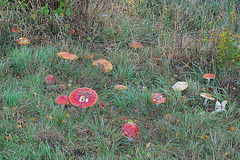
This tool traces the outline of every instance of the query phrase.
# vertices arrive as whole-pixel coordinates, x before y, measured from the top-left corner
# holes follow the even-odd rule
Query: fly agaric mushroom
[[[211,112],[213,113],[216,113],[226,111],[225,107],[228,102],[226,99],[224,102],[223,100],[221,104],[219,101],[216,102],[215,107],[215,111]]]
[[[21,37],[23,38],[18,38],[20,39],[16,40],[18,44],[25,45],[25,44],[29,44],[31,41],[30,42],[29,38],[25,37]]]
[[[208,99],[213,100],[214,100],[216,99],[209,94],[205,93],[200,93],[200,96],[204,98],[205,98],[205,100],[203,104],[204,105],[206,105],[208,100]]]
[[[164,97],[162,97],[164,96],[158,93],[153,93],[150,97],[151,100],[153,104],[157,104],[155,105],[157,106],[162,103],[166,102],[166,98]]]
[[[77,55],[71,54],[67,52],[61,52],[57,53],[58,56],[66,60],[64,61],[67,62],[67,60],[77,60],[78,59]]]
[[[138,136],[139,132],[139,127],[132,121],[128,121],[123,127],[122,132],[125,136],[126,137],[128,138],[128,141],[133,141],[135,137],[136,138]]]
[[[215,75],[214,74],[206,73],[208,74],[204,74],[203,77],[205,79],[207,79],[207,87],[209,85],[210,81],[210,80],[215,78]]]
[[[143,47],[142,44],[135,41],[133,41],[130,46],[132,47],[130,48],[139,49]]]
[[[173,89],[177,91],[181,91],[185,90],[188,86],[188,83],[186,82],[178,82],[172,86]]]
[[[18,27],[14,27],[10,29],[11,32],[16,33],[20,31],[22,29]]]
[[[129,88],[123,85],[117,85],[113,88],[117,91],[123,90],[127,90]]]
[[[61,95],[57,97],[55,101],[57,104],[61,105],[62,108],[66,107],[64,106],[68,104],[69,104],[69,99],[67,95]]]
[[[45,78],[46,85],[47,84],[49,85],[55,82],[55,76],[54,76],[50,74],[48,74]]]
[[[90,106],[92,106],[97,102],[98,98],[98,97],[97,93],[93,90],[89,88],[77,88],[79,89],[75,89],[69,96],[69,100],[72,105],[82,108],[84,108],[84,109]]]
[[[102,67],[104,72],[106,73],[110,72],[113,68],[112,64],[108,61],[104,59],[97,59],[99,60],[94,60],[93,64],[91,64],[95,67],[96,66],[101,66]]]

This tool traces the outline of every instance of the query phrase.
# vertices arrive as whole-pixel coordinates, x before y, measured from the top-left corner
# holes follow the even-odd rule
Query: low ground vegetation
[[[240,72],[239,68],[240,60],[240,18],[239,3],[233,0],[225,1],[186,1],[176,0],[167,2],[162,0],[136,0],[108,1],[100,0],[92,1],[88,0],[56,1],[23,1],[5,0],[0,3],[0,114],[0,159],[133,159],[239,159],[240,143],[239,145],[240,130],[239,119],[240,115],[239,96]],[[62,108],[54,100],[61,94],[69,95],[73,90],[83,87],[92,88],[98,95],[98,101],[84,112],[79,108],[69,104]],[[127,141],[122,133],[122,129],[127,119],[131,119],[139,128],[140,132],[135,140],[131,142]],[[99,66],[93,67],[93,62],[98,59],[105,59],[112,64],[112,70],[105,71]],[[167,99],[164,103],[157,105],[153,104],[150,98],[152,93],[160,93]],[[78,56],[77,60],[69,61],[61,58],[56,54],[60,52],[68,52]],[[216,101],[222,102],[227,100],[226,111],[214,114]],[[178,81],[187,82],[189,87],[182,91],[173,90],[172,86]],[[215,100],[210,100],[204,105],[205,99],[199,95],[204,92],[211,94]],[[50,74],[54,75],[56,80],[52,83],[46,84],[45,77]],[[22,37],[27,37],[31,42],[27,44],[18,44],[17,40]],[[202,76],[206,73],[212,73],[216,77],[208,82]],[[115,90],[115,85],[122,85],[126,86],[125,90]]]

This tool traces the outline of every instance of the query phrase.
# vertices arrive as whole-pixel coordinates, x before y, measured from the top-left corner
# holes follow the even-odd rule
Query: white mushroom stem
[[[81,108],[81,112],[84,113],[86,112],[86,108]]]
[[[206,98],[203,104],[205,106],[207,103],[208,99]]]
[[[127,141],[132,142],[135,140],[132,138],[127,137]]]
[[[65,107],[65,105],[61,105],[61,108],[64,109]]]
[[[210,78],[207,78],[207,86],[209,86],[210,80]]]

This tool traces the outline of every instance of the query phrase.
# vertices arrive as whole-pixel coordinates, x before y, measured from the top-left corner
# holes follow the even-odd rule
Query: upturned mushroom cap
[[[67,52],[61,52],[57,53],[58,56],[65,59],[70,60],[77,60],[78,59],[77,55],[71,54]]]
[[[214,74],[206,73],[208,74],[204,74],[203,77],[205,79],[214,79],[215,77],[215,75]]]
[[[205,93],[200,93],[200,96],[207,99],[214,100],[216,99],[209,94]]]
[[[177,91],[181,91],[185,90],[188,86],[188,83],[186,82],[178,82],[172,86],[173,89]]]
[[[55,76],[54,76],[50,74],[48,74],[45,78],[46,85],[47,84],[49,85],[55,82]]]
[[[18,38],[20,39],[16,40],[18,44],[25,45],[23,44],[28,44],[32,41],[28,40],[30,39],[26,37],[21,37],[23,38]]]
[[[123,126],[122,133],[126,136],[124,137],[131,138],[136,138],[138,136],[139,132],[139,127],[133,122],[128,122]]]
[[[104,59],[97,59],[96,61],[95,59],[92,65],[95,67],[96,66],[101,66],[102,67],[104,72],[106,73],[110,72],[113,68],[112,64],[108,61]]]
[[[57,103],[61,105],[65,105],[69,104],[69,99],[67,95],[61,95],[57,97],[55,101]]]
[[[123,90],[127,90],[129,88],[123,85],[117,85],[113,88],[117,91]]]
[[[158,93],[153,93],[150,97],[151,100],[153,104],[156,103],[158,104],[166,102],[166,98],[164,97],[162,97],[164,96]]]
[[[98,97],[97,93],[93,90],[89,88],[77,88],[79,89],[75,89],[69,96],[69,100],[72,105],[82,108],[86,108],[90,106],[92,106],[97,102],[98,98]]]

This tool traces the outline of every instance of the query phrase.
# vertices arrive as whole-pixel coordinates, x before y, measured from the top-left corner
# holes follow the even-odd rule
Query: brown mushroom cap
[[[77,55],[71,54],[67,52],[61,52],[57,53],[58,56],[65,59],[70,60],[77,60],[78,59]]]
[[[200,93],[200,96],[206,98],[207,99],[214,100],[216,99],[209,94],[205,93]]]
[[[214,74],[206,73],[208,74],[204,74],[203,77],[205,79],[214,79],[215,77],[215,75]]]
[[[178,82],[172,86],[173,89],[177,91],[181,91],[185,90],[188,86],[188,83],[186,82]]]

